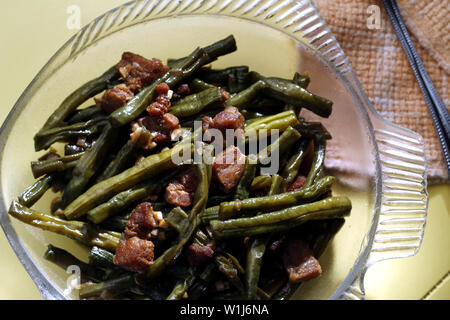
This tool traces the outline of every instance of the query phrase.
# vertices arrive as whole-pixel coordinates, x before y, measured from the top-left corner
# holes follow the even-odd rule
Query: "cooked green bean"
[[[107,114],[100,108],[96,105],[94,105],[83,109],[77,110],[72,114],[66,122],[70,125],[73,124],[87,121],[89,120],[102,118],[107,119]]]
[[[200,216],[201,221],[204,225],[205,224],[209,223],[209,221],[218,219],[219,215],[220,204],[215,206],[211,207],[205,209]]]
[[[232,94],[239,92],[240,92],[246,88],[250,85],[250,80],[249,68],[246,66],[239,66],[241,67],[228,68],[230,71],[228,78],[228,91]]]
[[[269,239],[268,235],[264,234],[263,235],[259,235],[250,238],[249,243],[249,247],[247,252],[245,282],[245,286],[246,290],[245,292],[247,299],[256,299],[258,290],[258,284],[259,280],[262,261],[267,245]],[[281,176],[274,174],[272,177],[272,183],[269,191],[267,196],[273,196],[277,194],[281,191],[281,185],[283,180]]]
[[[318,135],[313,138],[314,144],[314,154],[311,168],[306,179],[304,186],[310,186],[316,181],[320,174],[323,166],[325,156],[326,148],[326,140],[324,136]]]
[[[232,93],[240,91],[239,89],[243,87],[247,87],[250,83],[249,74],[249,70],[248,66],[235,66],[220,70],[208,69],[204,69],[199,71],[199,78],[208,83],[220,84],[222,86],[226,86],[231,90],[228,90]]]
[[[83,299],[100,296],[103,292],[107,291],[110,292],[114,292],[116,295],[125,292],[133,290],[136,286],[135,276],[132,274],[127,274],[119,277],[120,278],[113,279],[84,287],[79,290],[79,295],[81,299]]]
[[[262,211],[266,212],[272,210],[277,210],[303,203],[307,203],[315,200],[326,194],[330,191],[331,187],[335,180],[335,177],[328,176],[319,180],[313,185],[309,187],[305,187],[299,190],[283,193],[279,195],[268,196],[238,200],[227,202],[223,202],[219,205],[207,208],[201,216],[202,223],[207,223],[212,220],[221,220],[232,217],[236,214],[245,212],[250,213],[258,211]],[[259,178],[263,178],[264,182],[271,180],[270,176],[265,175],[256,177],[254,181]],[[264,188],[269,188],[271,185],[264,185]]]
[[[230,203],[227,198],[227,200],[223,201],[218,205],[206,208],[201,215],[201,222],[206,225],[210,221],[219,219],[219,214],[222,203],[225,207],[224,211],[225,210],[229,210],[227,205]],[[255,177],[250,188],[250,191],[253,191],[262,189],[266,189],[270,188],[272,179],[270,175],[260,175],[262,176]],[[239,208],[241,201],[237,199],[231,203]],[[252,198],[246,198],[241,200],[254,199]],[[304,198],[307,199],[309,198]]]
[[[104,280],[106,275],[104,271],[100,270],[89,264],[85,263],[74,256],[65,250],[52,245],[48,245],[47,249],[44,255],[45,259],[57,265],[65,270],[70,266],[74,265],[80,268],[81,274],[80,274],[82,283],[90,280],[98,282]]]
[[[200,245],[207,246],[208,244],[211,240],[206,233],[201,230],[202,229],[197,229],[197,230],[193,238],[193,242],[198,244]]]
[[[237,50],[236,43],[234,37],[231,35],[221,40],[203,48],[206,52],[211,58],[211,62],[215,60],[220,56],[225,55],[234,51]],[[169,67],[173,68],[182,63],[188,57],[183,57],[176,59],[168,59],[168,63]]]
[[[272,116],[261,117],[261,118],[253,122],[245,127],[246,137],[257,137],[257,133],[261,130],[267,130],[269,134],[275,129],[281,131],[286,130],[289,126],[293,127],[298,126],[299,122],[294,112],[292,111],[284,111],[286,112],[281,112]]]
[[[283,184],[283,190],[287,190],[294,181],[298,175],[300,167],[303,161],[306,152],[309,146],[310,140],[304,140],[300,142],[298,151],[291,157],[286,165],[283,170],[281,175],[284,179]]]
[[[175,171],[159,179],[152,179],[143,182],[129,189],[117,194],[107,201],[87,212],[87,219],[95,224],[101,223],[112,216],[117,214],[128,208],[129,206],[137,201],[141,200],[151,194],[156,194],[161,191],[174,176],[177,171]]]
[[[178,117],[186,117],[194,115],[200,112],[206,107],[214,102],[218,102],[222,100],[221,94],[219,88],[218,87],[207,89],[195,94],[187,96],[183,99],[177,102],[170,108],[169,112]]]
[[[188,221],[189,216],[188,215],[183,209],[179,207],[175,207],[175,208],[171,210],[165,219],[169,226],[176,230],[177,232],[181,233],[186,226],[184,225],[189,222]]]
[[[79,221],[67,221],[48,214],[42,213],[24,206],[14,199],[9,209],[8,213],[23,222],[39,228],[57,233],[79,241],[91,246],[97,246],[109,250],[115,250],[121,236],[120,233],[93,228],[90,227],[87,223]]]
[[[45,130],[61,125],[66,117],[72,113],[76,108],[88,99],[96,95],[106,89],[111,82],[119,76],[114,65],[103,74],[97,78],[90,81],[83,85],[66,98],[56,110],[52,114],[45,123],[41,130],[36,134],[36,138]]]
[[[135,202],[144,198],[156,190],[159,185],[158,182],[152,181],[140,184],[132,188],[117,194],[106,202],[92,209],[87,212],[87,219],[93,223],[97,224],[101,223],[110,217],[121,212]]]
[[[114,266],[113,260],[114,254],[109,251],[103,249],[96,246],[92,246],[89,256],[89,264],[94,266],[99,267],[106,269],[111,269],[118,268],[115,264]]]
[[[116,156],[105,169],[102,173],[96,180],[97,183],[101,181],[105,180],[116,175],[126,169],[135,156],[137,145],[134,141],[129,140],[119,151]]]
[[[238,259],[234,256],[228,252],[224,251],[221,251],[221,253],[227,257],[227,258],[231,260],[232,264],[233,263],[237,270],[239,274],[245,274],[246,272],[242,265],[240,263]]]
[[[223,109],[222,105],[217,108],[216,109],[215,104],[207,108],[202,110],[204,111],[200,114],[196,114],[192,116],[188,117],[184,117],[180,119],[180,125],[182,128],[186,128],[193,129],[195,126],[195,122],[197,121],[201,122],[203,117],[206,116],[213,117],[218,113],[224,110]]]
[[[261,265],[263,257],[268,241],[268,237],[258,236],[250,240],[249,249],[248,249],[246,265],[246,274],[245,281],[246,295],[247,299],[256,299],[260,270]]]
[[[55,176],[50,174],[51,175],[46,175],[37,181],[18,196],[18,202],[27,207],[32,207],[43,195],[48,189],[50,189],[55,178]]]
[[[290,148],[301,136],[296,130],[291,127],[288,127],[277,140],[259,153],[255,158],[261,163],[266,164],[267,160],[270,159],[272,152],[279,152],[279,154],[284,154],[284,152]],[[247,156],[243,175],[236,189],[235,196],[235,200],[248,199],[251,185],[256,173],[258,163],[253,163],[249,156]]]
[[[260,112],[245,110],[247,109],[241,109],[240,112],[244,117],[246,120],[246,124],[249,124],[254,121],[252,120],[256,120],[259,118],[266,116],[266,114]]]
[[[33,174],[34,178],[37,178],[43,175],[48,174],[55,172],[59,172],[67,170],[75,167],[79,159],[84,156],[86,152],[79,153],[67,156],[55,158],[47,160],[39,161],[34,161],[31,163],[31,167]]]
[[[288,126],[279,137],[277,140],[258,153],[258,162],[262,164],[266,164],[270,160],[271,156],[274,152],[278,153],[279,157],[284,155],[291,147],[294,144],[301,138],[301,134],[295,129],[290,126]]]
[[[241,108],[244,108],[248,110],[273,114],[283,111],[283,107],[286,106],[284,102],[267,96],[259,95],[252,100],[242,106]]]
[[[326,129],[321,122],[308,122],[303,119],[304,118],[299,118],[300,125],[297,127],[299,131],[304,137],[313,138],[313,137],[318,135],[322,136],[327,140],[332,139],[331,135]]]
[[[192,78],[194,79],[190,80],[189,85],[190,89],[195,92],[200,92],[209,89],[213,88],[217,88],[217,87],[202,80],[197,78]]]
[[[113,177],[98,183],[93,186],[67,206],[64,211],[65,216],[69,219],[75,219],[85,214],[90,210],[117,194],[130,188],[137,184],[154,176],[166,170],[177,168],[182,163],[177,163],[173,161],[174,157],[180,153],[188,152],[192,155],[192,146],[187,147],[180,143],[171,149],[156,154],[150,155],[134,166]]]
[[[101,226],[107,229],[120,232],[123,232],[127,226],[128,220],[130,213],[126,213],[128,214],[117,216],[119,215],[113,216],[109,218],[101,224]]]
[[[212,44],[208,46],[204,47],[204,49],[210,58],[211,59],[208,63],[215,61],[218,57],[228,54],[237,50],[236,43],[235,39],[233,35],[230,35],[223,39]]]
[[[308,221],[312,220],[340,218],[348,215],[351,208],[351,203],[349,199],[345,197],[331,197],[316,202],[300,205],[277,211],[247,218],[230,219],[225,221],[215,220],[210,221],[210,225],[217,239],[235,237],[242,237],[265,233],[285,231]]]
[[[329,100],[311,93],[300,86],[287,80],[272,77],[266,78],[255,72],[251,72],[253,81],[264,81],[268,86],[263,90],[269,96],[280,100],[286,103],[296,106],[304,107],[320,116],[327,118],[331,115],[332,109],[332,102]]]
[[[236,188],[234,200],[240,200],[248,198],[250,193],[250,188],[254,179],[256,173],[257,167],[257,163],[252,163],[250,158],[247,155],[245,165],[244,172]]]
[[[101,135],[87,153],[82,156],[78,161],[72,172],[72,177],[71,179],[64,189],[62,197],[62,205],[65,207],[80,195],[81,195],[91,179],[102,163],[106,155],[114,143],[118,133],[109,123],[104,128]]]
[[[270,188],[272,180],[270,175],[266,174],[255,177],[254,180],[252,182],[250,189],[252,191],[253,191]]]
[[[267,84],[263,81],[257,81],[249,87],[235,94],[228,99],[225,103],[225,105],[229,106],[242,107],[246,105],[256,97],[262,89],[266,88]]]
[[[57,127],[42,131],[39,135],[35,137],[35,150],[37,151],[47,149],[52,145],[57,142],[69,142],[78,137],[86,136],[90,136],[99,133],[108,120],[105,118],[101,118],[97,119],[92,119],[84,122],[78,123],[73,124],[61,127]]]

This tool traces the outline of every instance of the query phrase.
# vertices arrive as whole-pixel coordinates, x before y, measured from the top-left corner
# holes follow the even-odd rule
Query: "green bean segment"
[[[43,195],[47,190],[51,188],[53,180],[55,179],[55,175],[46,175],[37,181],[31,186],[29,187],[23,192],[19,195],[18,199],[19,203],[27,207],[32,207]]]
[[[254,198],[249,198],[241,200],[237,200],[228,202],[222,202],[220,205],[208,208],[204,212],[201,217],[203,223],[206,223],[212,220],[223,220],[231,218],[238,214],[242,216],[242,213],[254,213],[258,211],[265,212],[287,208],[299,204],[311,202],[328,193],[331,189],[332,184],[335,182],[335,177],[328,176],[321,179],[315,184],[309,187],[305,187],[300,190]]]
[[[272,77],[266,78],[255,72],[251,72],[254,81],[259,81],[261,80],[265,82],[267,86],[265,90],[266,94],[272,97],[280,100],[286,103],[296,106],[304,107],[322,117],[328,118],[331,114],[332,108],[332,102],[322,97],[312,94],[302,87],[294,83],[278,78]]]
[[[206,107],[214,102],[218,102],[222,100],[221,96],[220,89],[216,87],[204,90],[196,94],[190,95],[179,101],[170,108],[170,113],[176,116],[181,117],[186,117],[194,115],[202,111]]]
[[[210,225],[215,235],[218,239],[234,237],[242,237],[272,232],[278,232],[288,230],[294,227],[311,220],[324,219],[328,219],[344,217],[348,215],[351,209],[351,203],[349,199],[345,197],[333,197],[311,203],[292,207],[279,211],[263,214],[248,218],[231,219],[223,221],[217,220],[211,220]]]
[[[92,148],[78,160],[72,172],[72,178],[66,186],[63,192],[62,199],[63,205],[64,207],[80,195],[82,194],[90,180],[102,163],[105,156],[113,145],[114,142],[118,134],[118,132],[112,128],[112,126],[108,124],[104,128],[102,133]]]
[[[99,133],[104,125],[108,122],[106,118],[100,118],[98,119],[94,119],[79,123],[75,123],[67,126],[59,127],[52,128],[41,132],[35,139],[35,150],[37,151],[47,149],[56,142],[69,142],[75,138],[79,137],[90,136]]]
[[[28,208],[16,201],[13,201],[8,212],[9,214],[26,223],[37,227],[63,235],[89,245],[94,245],[109,250],[115,250],[116,247],[120,239],[120,233],[98,229],[90,228],[87,223],[79,221],[68,221]]]
[[[74,154],[63,157],[59,157],[52,159],[45,160],[39,161],[34,161],[31,163],[31,167],[34,177],[37,178],[46,174],[64,171],[73,168],[77,165],[77,161],[87,153],[85,152]]]

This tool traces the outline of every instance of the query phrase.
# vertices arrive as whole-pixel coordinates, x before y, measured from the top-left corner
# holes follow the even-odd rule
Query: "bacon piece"
[[[133,237],[126,239],[122,239],[117,246],[113,261],[114,264],[123,268],[129,271],[134,272],[144,273],[153,263],[154,255],[154,245],[152,241],[141,239],[137,237]]]
[[[135,93],[139,91],[144,87],[152,83],[170,69],[160,61],[162,60],[154,58],[149,60],[137,54],[129,52],[123,52],[121,61],[116,66],[117,71],[121,74],[129,88]]]
[[[172,132],[180,127],[179,121],[177,117],[169,113],[167,113],[162,116],[147,116],[138,120],[138,124],[143,126],[151,132],[153,137],[152,140],[153,142],[158,143],[170,141],[170,136]]]
[[[235,130],[234,131],[235,138],[242,139],[244,136],[245,118],[239,111],[236,107],[230,106],[223,109],[225,110],[220,112],[213,118],[206,116],[202,118],[202,128],[203,132],[207,132],[207,130],[211,128],[218,129],[222,134],[223,140],[225,144],[226,140],[227,129]]]
[[[163,120],[165,124],[164,124],[170,131],[171,132],[175,130],[180,128],[180,123],[178,118],[174,115],[170,113],[167,113],[163,115]]]
[[[161,83],[156,86],[155,89],[159,96],[160,95],[168,95],[168,93],[170,89],[170,87],[164,82],[165,83]]]
[[[174,182],[175,183],[171,183],[166,187],[165,198],[167,202],[177,206],[183,207],[187,207],[191,205],[192,203],[193,198],[191,194],[187,192],[182,184]]]
[[[131,123],[131,132],[130,137],[133,142],[138,143],[145,150],[150,150],[156,147],[158,143],[163,143],[171,140],[171,133],[175,130],[180,128],[179,119],[175,116],[169,113],[167,113],[162,116],[147,116],[139,119]]]
[[[317,259],[314,257],[312,252],[307,243],[303,240],[290,240],[287,244],[283,253],[283,263],[289,277],[289,280],[296,283],[308,280],[317,277],[321,275],[322,271],[321,267]]]
[[[199,243],[193,243],[188,247],[187,256],[188,260],[191,265],[197,266],[201,265],[205,263],[212,258],[214,254],[214,250],[208,246],[197,244]]]
[[[109,114],[125,105],[128,101],[134,97],[133,92],[124,84],[119,84],[112,88],[105,91],[104,95],[100,99],[94,98],[95,103],[104,111]]]
[[[191,167],[182,173],[172,182],[166,187],[165,198],[168,203],[182,207],[187,207],[191,205],[194,197],[194,194],[198,184],[198,178],[196,170],[194,167]]]
[[[153,229],[157,228],[157,224],[154,217],[154,212],[152,207],[149,202],[143,202],[136,206],[136,207],[132,212],[128,220],[126,228],[124,232],[126,236],[130,238],[136,236],[142,239],[148,239],[151,237],[151,233]]]
[[[214,127],[220,130],[224,135],[226,129],[231,129],[235,130],[239,129],[243,130],[245,125],[245,119],[243,115],[239,111],[236,107],[231,106],[224,108],[224,111],[218,113],[213,119],[214,123]]]
[[[230,97],[230,96],[229,92],[223,89],[220,89],[220,93],[221,95],[222,101],[225,101],[229,99]]]
[[[218,155],[216,157],[214,161],[212,169],[214,176],[226,193],[230,192],[233,188],[237,186],[244,172],[245,164],[245,160],[246,156],[235,146],[230,146]]]
[[[161,83],[156,86],[156,90],[158,94],[156,101],[152,103],[147,107],[147,111],[150,116],[161,116],[167,113],[171,105],[170,98],[168,95],[170,89],[168,85],[165,83]]]
[[[303,187],[306,181],[306,177],[302,176],[298,176],[296,179],[288,189],[288,192],[292,191],[299,190]]]

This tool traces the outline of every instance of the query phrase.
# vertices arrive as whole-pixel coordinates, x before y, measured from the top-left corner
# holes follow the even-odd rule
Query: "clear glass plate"
[[[418,134],[384,121],[372,107],[341,49],[312,1],[237,0],[195,1],[191,0],[163,1],[140,0],[128,3],[106,13],[85,27],[71,39],[56,53],[28,87],[14,107],[1,129],[0,196],[1,224],[16,254],[36,284],[45,299],[71,299],[77,297],[76,292],[66,293],[68,274],[42,258],[48,242],[65,248],[82,258],[87,256],[87,250],[82,246],[64,237],[34,228],[12,219],[7,214],[8,206],[15,197],[34,181],[28,163],[38,157],[33,148],[33,136],[51,113],[74,88],[97,76],[119,60],[123,51],[132,51],[147,57],[170,58],[185,56],[197,46],[204,46],[231,34],[236,37],[238,48],[236,52],[219,59],[213,66],[249,65],[251,69],[270,76],[290,77],[295,71],[308,72],[311,78],[310,91],[334,101],[333,112],[329,119],[321,119],[334,138],[329,144],[325,164],[327,172],[336,176],[339,181],[332,192],[350,197],[353,207],[351,215],[320,259],[324,271],[321,277],[306,282],[293,298],[298,299],[360,299],[364,297],[363,279],[367,268],[377,261],[414,255],[420,247],[425,226],[428,197],[426,189],[426,164],[423,141]],[[52,195],[48,194],[36,204],[37,208],[48,211]],[[304,117],[315,118],[312,114],[305,113]]]

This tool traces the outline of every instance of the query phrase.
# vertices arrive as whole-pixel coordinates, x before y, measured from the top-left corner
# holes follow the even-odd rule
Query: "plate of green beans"
[[[192,52],[188,56],[167,57],[159,74],[136,89],[112,111],[103,109],[101,97],[111,90],[130,83],[124,71],[115,65],[73,91],[52,113],[34,136],[34,149],[45,153],[31,162],[31,173],[36,180],[10,203],[8,214],[21,222],[72,239],[88,250],[88,258],[83,260],[69,250],[50,242],[42,257],[65,270],[70,266],[79,266],[80,278],[75,288],[80,299],[214,300],[219,299],[281,300],[290,298],[303,283],[321,275],[322,268],[317,260],[344,224],[351,211],[352,205],[349,197],[336,195],[332,191],[336,177],[323,173],[327,142],[333,138],[321,121],[308,121],[302,116],[306,111],[326,120],[332,113],[332,101],[309,92],[310,76],[295,72],[290,79],[261,73],[244,65],[213,68],[211,63],[238,50],[236,40],[232,35],[203,47],[192,46]],[[217,121],[218,115],[231,108],[238,114],[245,137],[241,142],[244,146],[255,141],[262,130],[278,134],[259,151],[240,150],[245,161],[237,167],[232,163],[222,171],[214,162],[220,155],[212,154],[212,162],[203,161],[175,163],[172,156],[187,146],[188,154],[195,153],[195,139],[205,133],[205,117]],[[171,198],[168,189],[171,184],[180,187],[189,203],[179,203]],[[280,154],[277,169],[268,174],[262,171],[268,157],[275,153]],[[47,211],[34,207],[39,200],[51,191],[55,194]],[[161,102],[166,97],[165,111],[157,115],[152,114],[154,103]],[[175,126],[167,129],[161,121],[169,114],[177,119]],[[224,171],[234,183],[224,188],[221,175]],[[191,172],[192,181],[180,182],[183,172]],[[175,129],[182,133],[182,140],[172,140]],[[215,143],[200,139],[203,150]],[[159,120],[149,125],[144,125],[149,118]],[[128,242],[132,237],[138,245],[133,247]],[[143,214],[140,210],[144,203],[147,209]],[[144,218],[140,220],[135,217],[141,213]],[[163,85],[168,90],[161,95]],[[230,166],[235,171],[225,172]]]

